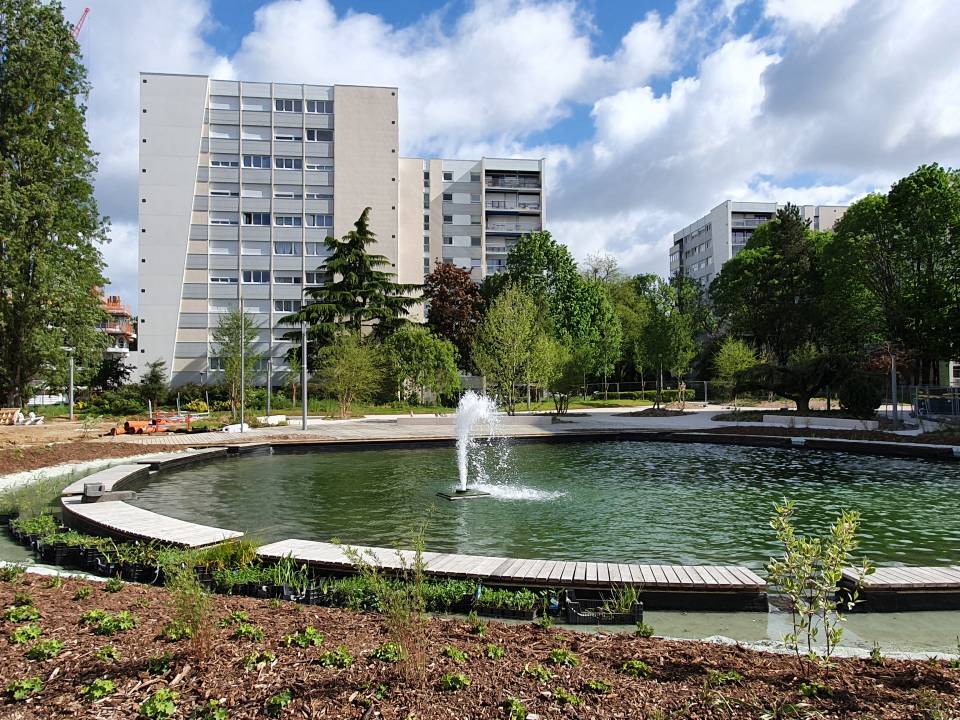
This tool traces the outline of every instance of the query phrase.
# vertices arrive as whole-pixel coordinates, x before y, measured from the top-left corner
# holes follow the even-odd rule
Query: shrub
[[[727,684],[743,682],[743,677],[738,671],[727,671],[709,670],[705,684],[709,687],[718,687]]]
[[[612,684],[603,680],[586,680],[584,683],[584,688],[589,692],[596,694],[606,694],[612,691]]]
[[[191,716],[192,720],[228,720],[229,715],[227,709],[219,700],[213,699],[202,705],[193,712]]]
[[[173,667],[174,657],[172,653],[166,652],[160,655],[151,656],[147,662],[147,671],[153,675],[163,675],[171,671]]]
[[[104,589],[106,592],[113,593],[119,592],[124,587],[124,583],[122,581],[119,577],[112,577],[108,579],[104,585]]]
[[[139,385],[128,385],[116,389],[104,391],[91,398],[89,407],[91,411],[104,415],[119,416],[136,415],[146,413],[147,408],[141,396]]]
[[[275,654],[267,649],[260,651],[256,651],[246,656],[244,660],[244,669],[248,671],[261,669],[267,665],[274,663],[277,659]]]
[[[837,392],[840,403],[841,409],[857,417],[864,418],[873,418],[884,399],[884,378],[878,375],[861,371],[855,371],[844,380]]]
[[[246,623],[240,623],[236,628],[233,634],[233,638],[251,640],[257,642],[262,642],[264,638],[264,634],[262,629],[254,625]]]
[[[403,652],[402,648],[398,643],[392,642],[386,642],[374,651],[370,656],[372,659],[390,663],[399,662],[403,657]]]
[[[172,642],[193,638],[193,632],[189,626],[182,622],[174,620],[166,624],[161,631],[161,637],[166,640]]]
[[[305,629],[294,634],[285,637],[285,642],[288,646],[295,645],[302,648],[306,648],[310,646],[318,646],[322,644],[324,640],[324,635],[311,626],[307,626]]]
[[[556,648],[550,651],[550,660],[553,664],[571,667],[575,666],[579,663],[577,656],[568,650],[563,648]]]
[[[41,627],[35,623],[29,623],[16,628],[11,632],[10,637],[11,642],[15,644],[25,644],[40,637],[42,633]]]
[[[470,679],[463,673],[446,673],[441,676],[439,685],[442,691],[456,691],[468,687],[471,683]]]
[[[6,690],[9,696],[15,701],[22,701],[31,696],[40,693],[43,689],[43,681],[38,677],[33,677],[10,682],[7,686]]]
[[[110,695],[115,691],[115,686],[114,682],[108,679],[97,679],[89,685],[81,687],[80,694],[86,699],[94,702]]]
[[[640,637],[647,638],[652,637],[654,633],[654,627],[642,621],[636,622],[636,629],[635,634]]]
[[[465,662],[468,658],[468,654],[455,646],[451,645],[446,645],[442,651],[442,655],[452,659],[456,662]]]
[[[172,717],[176,711],[176,701],[178,694],[167,689],[163,688],[156,691],[140,704],[139,709],[141,715],[149,720],[167,720]]]
[[[527,716],[527,710],[523,703],[518,698],[510,697],[504,702],[504,707],[508,714],[508,720],[526,720]]]
[[[621,667],[621,672],[632,677],[642,677],[647,678],[652,675],[652,668],[645,662],[638,659],[629,659]]]
[[[558,686],[554,691],[554,696],[559,703],[562,704],[579,705],[581,701],[576,695]]]
[[[191,567],[182,566],[169,573],[166,585],[170,592],[169,596],[172,613],[172,625],[176,635],[183,638],[190,638],[193,654],[200,659],[206,656],[212,631],[211,601],[208,593],[203,589]]]
[[[266,711],[269,716],[274,717],[279,717],[283,712],[286,706],[291,702],[292,698],[291,691],[288,689],[270,697],[266,702]]]
[[[187,412],[196,413],[204,413],[208,412],[208,405],[204,400],[198,399],[194,399],[182,406],[181,409]]]
[[[43,661],[57,657],[61,652],[63,647],[63,643],[55,639],[37,641],[27,652],[27,658],[32,660]]]
[[[15,605],[6,609],[2,618],[8,622],[18,623],[34,621],[40,619],[40,614],[38,610],[31,605]]]
[[[112,645],[105,645],[95,653],[95,657],[102,661],[120,661],[120,655],[116,648]]]
[[[536,679],[543,682],[551,680],[555,678],[554,673],[538,664],[532,665],[526,664],[521,674]]]
[[[248,623],[250,619],[249,614],[245,611],[240,610],[231,612],[226,616],[222,618],[218,621],[219,627],[224,628],[228,627],[232,625],[237,625],[243,623]]]
[[[0,567],[0,581],[7,582],[12,582],[22,575],[25,571],[25,567],[20,564],[13,564]]]
[[[126,631],[136,627],[138,621],[137,618],[127,611],[121,611],[114,615],[106,614],[93,628],[94,633],[99,635],[110,636],[122,631]]]
[[[487,627],[487,623],[479,618],[475,612],[471,611],[468,616],[467,620],[469,627],[469,631],[472,633],[482,637],[486,633]]]
[[[81,601],[88,598],[91,593],[91,588],[88,586],[84,586],[79,588],[78,588],[73,597],[73,601]]]
[[[491,643],[486,645],[484,650],[484,654],[488,659],[497,660],[504,658],[506,652],[505,648],[501,645]]]
[[[19,591],[14,594],[12,605],[14,606],[34,606],[33,598],[26,592]]]
[[[327,667],[348,668],[353,662],[353,658],[345,646],[341,645],[334,650],[326,652],[320,655],[317,661],[320,665]]]

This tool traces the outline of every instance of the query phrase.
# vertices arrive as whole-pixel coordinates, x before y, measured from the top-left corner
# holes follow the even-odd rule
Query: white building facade
[[[365,207],[371,207],[370,226],[378,241],[372,250],[388,258],[399,283],[420,283],[435,259],[469,268],[477,280],[502,268],[506,251],[521,233],[542,227],[542,160],[495,160],[463,161],[400,159],[397,88],[211,80],[205,76],[142,73],[140,77],[139,306],[138,370],[156,359],[164,360],[174,383],[215,382],[221,365],[210,340],[222,316],[242,306],[257,324],[256,350],[268,358],[258,370],[257,381],[263,383],[267,369],[282,371],[290,342],[282,337],[292,329],[278,321],[301,307],[304,289],[322,282],[318,270],[326,258],[325,237],[347,234]]]
[[[669,256],[671,277],[679,271],[707,286],[719,272],[723,264],[742,250],[756,228],[772,219],[778,210],[786,206],[777,203],[732,201],[727,200],[711,210],[708,214],[675,233]],[[799,208],[814,230],[832,230],[846,211],[847,206],[822,206],[806,205]]]

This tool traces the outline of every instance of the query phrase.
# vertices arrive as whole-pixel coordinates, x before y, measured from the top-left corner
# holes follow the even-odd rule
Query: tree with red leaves
[[[478,285],[471,277],[469,272],[452,264],[445,264],[438,261],[433,270],[426,278],[423,287],[423,296],[428,304],[427,324],[433,333],[453,343],[459,354],[458,366],[465,370],[472,370],[472,347],[476,329],[484,314],[484,302]]]

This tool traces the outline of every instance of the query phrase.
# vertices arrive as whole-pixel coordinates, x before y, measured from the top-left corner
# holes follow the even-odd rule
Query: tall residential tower
[[[257,372],[262,383],[268,362],[274,371],[282,369],[290,345],[279,319],[301,308],[304,289],[321,282],[318,270],[326,256],[323,238],[347,233],[366,206],[371,208],[370,226],[378,241],[373,251],[388,257],[399,283],[420,283],[435,259],[469,268],[477,280],[502,268],[508,249],[523,232],[542,228],[542,160],[449,161],[399,158],[398,88],[214,80],[205,76],[141,73],[140,134],[139,332],[137,366],[159,359],[165,361],[173,383],[215,381],[221,365],[210,339],[223,314],[242,306],[258,325],[256,349],[268,358]]]

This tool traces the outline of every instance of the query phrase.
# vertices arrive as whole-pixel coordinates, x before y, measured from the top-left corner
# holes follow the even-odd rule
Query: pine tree
[[[105,318],[96,289],[104,284],[102,259],[98,245],[106,239],[107,221],[100,216],[93,194],[93,178],[96,166],[84,124],[85,106],[89,86],[77,46],[59,3],[36,0],[0,0],[0,394],[6,406],[24,403],[33,385],[47,376],[55,376],[67,363],[66,347],[73,347],[78,365],[95,365],[106,337],[96,330],[97,322]]]
[[[370,253],[367,248],[376,242],[375,234],[368,228],[370,210],[368,206],[355,223],[354,229],[341,238],[327,237],[324,243],[331,254],[321,267],[326,281],[321,286],[309,289],[307,294],[311,300],[300,312],[286,317],[282,321],[289,324],[298,324],[305,318],[311,326],[311,341],[316,336],[325,340],[324,344],[345,331],[358,334],[364,326],[372,326],[374,335],[380,338],[385,337],[405,323],[411,307],[420,301],[414,294],[420,285],[395,283],[393,273],[382,269],[391,265],[386,256]]]

